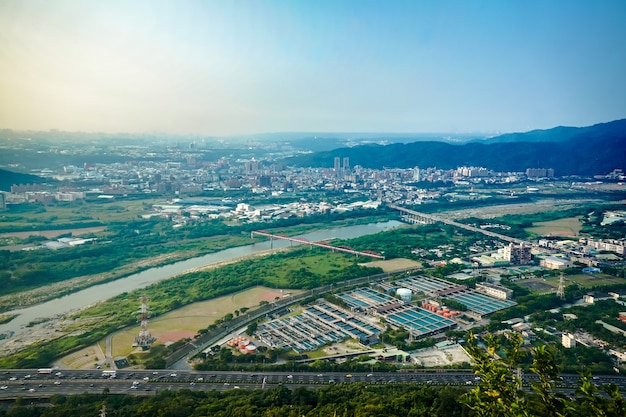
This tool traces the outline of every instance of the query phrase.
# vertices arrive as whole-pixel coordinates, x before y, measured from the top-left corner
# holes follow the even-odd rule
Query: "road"
[[[481,229],[481,228],[465,224],[438,216],[422,213],[409,209],[391,204],[388,206],[403,213],[421,218],[424,218],[434,222],[439,222],[474,232],[481,233],[487,236],[495,238],[512,243],[517,244],[525,243],[523,240],[500,234],[489,230]]]
[[[385,372],[357,373],[329,372],[282,372],[188,371],[138,370],[118,371],[115,378],[105,377],[100,370],[86,371],[58,371],[62,375],[56,375],[56,370],[51,374],[39,375],[36,370],[9,370],[0,372],[0,399],[7,399],[19,397],[43,398],[55,395],[69,395],[87,393],[101,393],[106,389],[113,394],[152,395],[164,389],[172,390],[185,388],[199,391],[241,389],[262,389],[282,385],[289,388],[302,387],[313,388],[335,384],[348,383],[385,384],[394,383],[464,386],[469,388],[479,383],[481,379],[469,371],[421,371],[413,373],[389,373]],[[626,391],[626,377],[609,375],[594,377],[594,383],[599,385],[611,383],[617,385],[621,391]],[[573,392],[579,379],[579,375],[563,375],[563,382],[557,387],[561,390]],[[525,389],[529,389],[529,384],[535,375],[524,375]]]

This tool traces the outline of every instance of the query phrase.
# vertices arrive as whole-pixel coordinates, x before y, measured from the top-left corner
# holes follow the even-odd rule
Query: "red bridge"
[[[358,251],[346,246],[333,246],[326,242],[313,242],[303,238],[290,237],[280,234],[272,234],[265,231],[260,230],[251,232],[251,239],[256,235],[267,237],[271,240],[276,239],[286,240],[295,243],[314,246],[335,251],[353,254],[357,256],[364,256],[379,259],[385,259],[383,255],[370,250]]]

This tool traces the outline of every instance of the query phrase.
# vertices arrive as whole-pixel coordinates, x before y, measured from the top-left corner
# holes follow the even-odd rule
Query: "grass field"
[[[547,235],[556,236],[577,236],[582,227],[582,223],[580,222],[581,216],[570,218],[568,218],[551,221],[536,223],[536,226],[525,229],[526,231],[534,234],[543,236]]]
[[[586,287],[607,285],[626,284],[626,280],[621,278],[606,274],[581,274],[577,275],[569,275],[564,278],[565,284],[566,286],[570,284],[576,283],[582,287]],[[554,287],[558,287],[559,277],[547,277],[546,282]]]
[[[36,225],[38,230],[46,231],[46,226],[61,223],[67,224],[94,221],[99,221],[104,223],[132,221],[136,219],[138,215],[145,214],[152,212],[152,205],[165,202],[162,198],[151,198],[151,199],[97,202],[98,203],[88,202],[60,203],[47,205],[43,207],[37,207],[31,211],[15,212],[8,212],[5,216],[6,222],[15,228],[22,227],[26,230],[31,230],[33,225]]]

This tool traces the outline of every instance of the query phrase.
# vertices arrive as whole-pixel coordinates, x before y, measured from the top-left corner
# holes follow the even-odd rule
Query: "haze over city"
[[[583,126],[623,118],[626,113],[626,48],[626,3],[622,1],[583,2],[407,1],[379,2],[367,1],[263,2],[45,1],[0,2],[0,127],[19,130],[48,130],[225,135],[270,132],[506,132],[548,128],[560,125]]]

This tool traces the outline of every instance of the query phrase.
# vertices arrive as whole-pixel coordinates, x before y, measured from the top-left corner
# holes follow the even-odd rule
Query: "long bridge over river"
[[[439,222],[468,230],[474,232],[476,232],[505,241],[516,244],[526,243],[523,240],[500,234],[492,231],[461,223],[455,221],[432,215],[419,212],[409,209],[391,204],[387,207],[400,211],[407,222],[413,223],[430,224]]]
[[[346,246],[334,246],[326,242],[320,241],[314,242],[303,238],[291,237],[279,234],[274,234],[261,230],[251,232],[251,238],[254,238],[255,235],[267,237],[272,241],[274,239],[286,240],[292,243],[300,244],[318,247],[335,251],[352,254],[358,256],[362,256],[385,260],[384,256],[376,252],[368,250],[358,251]]]

